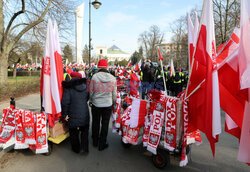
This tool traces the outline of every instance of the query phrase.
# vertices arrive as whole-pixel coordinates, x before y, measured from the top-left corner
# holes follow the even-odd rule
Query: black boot
[[[105,144],[99,145],[99,146],[98,150],[101,151],[102,151],[110,146],[106,143]]]

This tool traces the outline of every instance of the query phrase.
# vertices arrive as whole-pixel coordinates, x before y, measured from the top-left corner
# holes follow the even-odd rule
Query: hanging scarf
[[[15,114],[14,112],[15,110],[11,108],[8,108],[3,110],[3,118],[4,116],[1,128],[0,137],[0,143],[5,143],[10,140],[14,133],[15,129]]]
[[[28,144],[36,144],[35,135],[35,127],[34,114],[33,112],[24,110],[22,114],[22,118],[23,126],[25,133],[25,143]]]
[[[29,147],[29,145],[25,143],[25,133],[22,123],[22,114],[23,110],[16,110],[15,117],[16,124],[15,137],[15,147],[13,148],[18,149],[25,149]]]
[[[157,148],[160,141],[162,128],[163,123],[164,119],[165,103],[164,97],[162,97],[156,104],[153,113],[153,117],[151,123],[149,134],[149,139],[147,147],[147,150],[153,153],[153,154],[157,154]]]
[[[47,135],[46,128],[46,118],[45,114],[38,113],[34,114],[36,115],[36,151],[37,155],[39,153],[47,153],[48,151]]]
[[[130,120],[131,106],[127,107],[127,108],[122,115],[122,122],[121,120],[122,126],[122,140],[124,143],[128,143],[125,136],[127,135],[128,130],[129,126],[129,122],[128,121]]]
[[[174,150],[176,147],[176,131],[177,125],[176,127],[177,115],[177,99],[172,97],[168,97],[167,99],[166,108],[165,125],[165,131],[164,148],[170,151],[174,151]]]
[[[180,167],[186,166],[188,162],[187,154],[186,153],[187,141],[187,137],[188,121],[188,108],[187,101],[184,100],[183,103],[183,134],[182,149],[181,156]]]
[[[148,115],[145,116],[144,132],[143,137],[143,146],[146,147],[147,147],[149,138],[150,124],[151,124],[154,108],[154,107],[156,103],[152,102],[150,103],[150,107]]]
[[[126,130],[123,137],[124,139],[125,141],[126,139],[126,143],[129,143],[133,145],[137,145],[138,141],[137,143],[138,139],[140,130],[140,127],[134,128],[129,127],[131,126],[126,126]]]
[[[113,129],[113,133],[118,133],[116,132],[120,129],[121,125],[121,101],[120,94],[118,91],[117,96],[116,103],[114,105],[112,111],[112,117]]]

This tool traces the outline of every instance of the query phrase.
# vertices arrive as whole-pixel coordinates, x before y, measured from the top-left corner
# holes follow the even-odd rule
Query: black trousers
[[[181,83],[179,84],[174,84],[174,96],[178,96],[179,93],[182,92],[182,84]]]
[[[107,140],[107,138],[109,126],[110,117],[112,112],[112,106],[108,107],[104,107],[100,108],[93,105],[92,106],[92,133],[93,143],[99,143],[100,148],[101,147],[106,144]],[[100,123],[101,125],[101,132],[100,129]]]
[[[77,153],[80,153],[81,150],[88,151],[89,148],[88,143],[88,139],[89,125],[85,125],[87,126],[83,126],[74,128],[69,128],[70,136],[70,140],[72,148],[73,151]]]

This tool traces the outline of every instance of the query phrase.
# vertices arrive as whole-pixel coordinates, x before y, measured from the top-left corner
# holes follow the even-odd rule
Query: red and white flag
[[[198,37],[199,31],[199,27],[200,25],[198,16],[197,12],[194,12],[195,16],[194,31],[194,43],[196,44]]]
[[[131,67],[132,65],[131,60],[130,60],[127,66],[127,67]]]
[[[163,61],[163,58],[161,54],[160,48],[158,47],[159,60],[159,61]]]
[[[214,156],[215,150],[215,143],[218,139],[218,136],[221,132],[220,104],[219,101],[219,89],[217,67],[216,59],[215,42],[214,24],[213,11],[213,0],[204,0],[203,8],[200,27],[196,47],[194,54],[191,71],[190,82],[188,88],[189,101],[190,127],[194,130],[198,129],[205,133],[210,143],[213,154]]]
[[[58,30],[55,22],[55,26],[54,28],[50,19],[48,21],[47,34],[44,55],[42,71],[41,84],[41,89],[40,89],[43,100],[43,106],[46,113],[49,114],[49,122],[50,126],[54,126],[54,121],[58,118],[58,114],[62,111],[61,110],[62,86],[61,83],[63,79],[63,66],[61,57],[61,53],[58,35]]]
[[[138,99],[136,98],[134,98],[132,104],[132,108],[130,116],[129,124],[131,128],[143,127],[141,126],[143,126],[145,121],[145,117],[147,113],[147,101]]]
[[[189,13],[187,14],[188,28],[188,40],[189,56],[189,69],[191,69],[191,64],[194,51],[195,47],[194,38],[194,26]]]
[[[239,147],[238,160],[242,162],[248,163],[249,166],[250,164],[250,131],[250,79],[250,47],[250,41],[249,43],[250,37],[250,1],[248,0],[241,0],[241,33],[239,49],[239,55],[238,61],[239,59],[239,67],[240,77],[241,89],[247,89],[248,93],[248,100],[245,105],[244,115],[243,119],[241,135]]]
[[[173,60],[171,58],[170,65],[170,75],[171,77],[175,74],[174,63],[173,65]]]
[[[136,66],[135,69],[135,71],[138,71],[140,69],[141,65],[141,59]]]

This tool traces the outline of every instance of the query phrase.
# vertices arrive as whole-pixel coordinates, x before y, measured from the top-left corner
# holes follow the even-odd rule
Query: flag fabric
[[[131,67],[132,65],[131,60],[130,60],[127,66],[127,67]]]
[[[55,23],[53,28],[52,22],[49,18],[48,22],[47,35],[44,54],[43,63],[41,82],[42,83],[41,88],[41,93],[43,100],[43,106],[45,111],[48,115],[49,119],[49,124],[50,126],[54,126],[54,122],[59,118],[61,110],[61,101],[63,90],[61,83],[63,80],[63,67],[60,47],[59,40],[57,24]]]
[[[249,166],[250,164],[250,131],[250,99],[250,77],[249,79],[250,73],[250,42],[249,44],[250,36],[250,1],[248,0],[241,0],[241,33],[239,49],[238,57],[239,63],[240,83],[241,89],[247,89],[248,101],[246,101],[245,106],[243,119],[242,128],[239,147],[238,160],[242,162],[248,163]]]
[[[198,34],[199,30],[199,26],[200,26],[198,15],[197,12],[194,12],[195,16],[194,32],[194,43],[195,45],[198,38],[198,36],[199,32]]]
[[[158,47],[159,60],[159,61],[163,61],[163,58],[161,54],[160,48]]]
[[[175,74],[174,63],[173,65],[173,60],[171,58],[170,65],[170,75],[171,77]]]
[[[247,90],[240,90],[240,83],[238,63],[238,53],[240,40],[240,29],[236,27],[233,33],[228,41],[222,45],[217,55],[218,69],[219,84],[220,94],[220,99],[221,107],[226,113],[225,127],[225,131],[231,134],[240,139],[240,135],[245,106],[245,102],[247,101]]]
[[[136,66],[135,69],[135,71],[138,71],[140,69],[141,65],[141,59]]]
[[[130,117],[129,123],[130,127],[134,128],[141,127],[143,126],[145,121],[145,117],[147,113],[147,101],[138,99],[136,98],[134,98],[132,103],[132,107]]]
[[[189,56],[189,69],[191,69],[191,64],[194,51],[195,47],[194,46],[194,26],[189,13],[187,14],[188,28],[188,40]]]
[[[213,0],[204,0],[200,27],[199,28],[199,35],[198,37],[191,69],[190,81],[188,86],[189,108],[190,121],[189,125],[189,129],[194,131],[198,129],[205,133],[210,143],[213,155],[215,154],[215,144],[218,140],[218,136],[221,132],[220,106],[219,99],[219,89],[217,67],[216,60],[214,24],[213,11]]]
[[[239,57],[239,67],[241,83],[241,89],[248,88],[250,88],[250,47],[249,37],[250,39],[250,20],[249,22],[250,16],[250,4],[249,0],[241,0],[241,36],[240,40]]]

